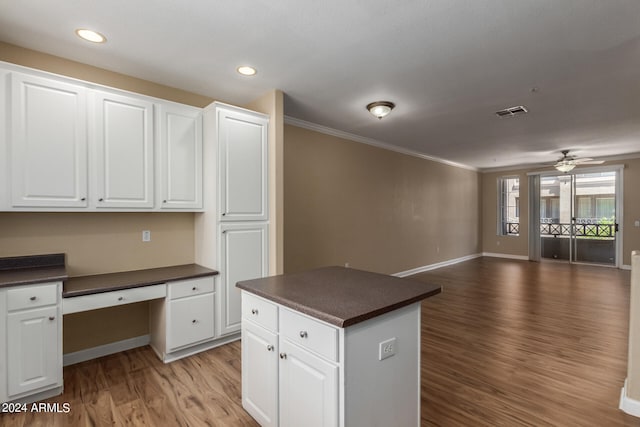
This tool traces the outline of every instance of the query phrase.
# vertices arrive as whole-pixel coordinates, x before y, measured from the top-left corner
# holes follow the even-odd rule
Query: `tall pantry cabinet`
[[[203,119],[204,212],[196,214],[196,263],[219,271],[216,325],[216,336],[239,334],[241,323],[241,303],[240,292],[234,285],[239,281],[268,276],[268,228],[269,224],[267,184],[268,170],[268,116],[240,108],[216,102],[205,108]]]

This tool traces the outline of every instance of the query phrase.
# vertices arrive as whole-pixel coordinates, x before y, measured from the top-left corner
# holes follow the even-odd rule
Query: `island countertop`
[[[235,285],[241,289],[342,328],[350,326],[425,299],[441,292],[441,287],[437,285],[344,267],[325,267],[300,273],[286,274],[239,282]]]

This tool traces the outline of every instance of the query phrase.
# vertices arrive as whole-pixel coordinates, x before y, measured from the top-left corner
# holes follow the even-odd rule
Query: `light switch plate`
[[[394,337],[379,343],[379,359],[380,361],[395,355],[396,351],[396,338]]]

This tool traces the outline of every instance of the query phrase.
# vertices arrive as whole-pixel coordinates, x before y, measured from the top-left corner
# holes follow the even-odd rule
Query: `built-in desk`
[[[167,283],[205,277],[215,276],[219,272],[194,264],[183,265],[123,272],[77,277],[70,278],[64,281],[62,295],[62,302],[63,314],[68,314],[166,297],[167,293]]]
[[[239,339],[239,333],[224,335],[217,332],[216,285],[215,278],[219,272],[195,264],[68,278],[65,268],[64,253],[43,256],[0,258],[0,374],[0,402],[12,401],[31,402],[61,394],[63,385],[62,372],[62,316],[75,313],[149,300],[149,334],[140,345],[150,344],[161,360],[168,362]],[[73,363],[123,350],[115,343],[96,349],[83,350],[81,358],[74,354],[64,356],[64,364]]]

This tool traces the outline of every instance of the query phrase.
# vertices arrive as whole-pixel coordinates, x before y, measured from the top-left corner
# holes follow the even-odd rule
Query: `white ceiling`
[[[580,157],[604,157],[640,152],[640,0],[253,0],[100,0],[0,0],[0,40],[241,105],[276,87],[285,93],[285,115],[430,156],[481,169],[555,161],[563,148]],[[398,105],[388,118],[377,120],[365,110],[366,103],[386,99]],[[81,41],[73,32],[78,27],[94,28],[107,36],[109,42],[100,46]],[[525,116],[498,119],[493,112],[521,104],[531,111]],[[241,64],[255,65],[259,74],[251,78],[239,76],[234,69]]]

